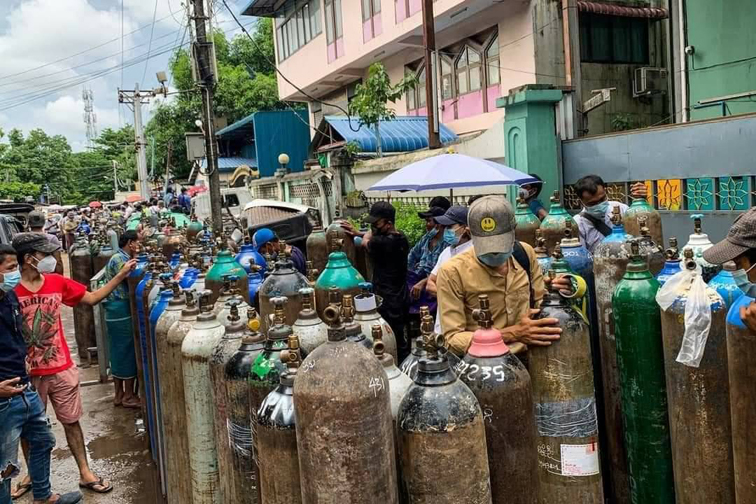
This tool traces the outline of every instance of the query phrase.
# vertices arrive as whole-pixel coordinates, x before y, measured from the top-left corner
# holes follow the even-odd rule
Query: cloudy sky
[[[93,91],[98,130],[133,122],[133,112],[117,100],[117,88],[133,89],[136,82],[142,89],[157,87],[155,72],[167,69],[167,61],[174,48],[189,41],[189,34],[185,34],[186,16],[183,4],[187,0],[0,0],[0,128],[6,132],[15,127],[25,132],[38,127],[50,134],[63,134],[75,150],[83,150],[86,144],[82,91],[85,87]],[[239,31],[220,0],[216,0],[216,22],[219,28],[231,36]],[[249,0],[226,0],[237,13]],[[253,19],[242,16],[241,21],[247,25]]]

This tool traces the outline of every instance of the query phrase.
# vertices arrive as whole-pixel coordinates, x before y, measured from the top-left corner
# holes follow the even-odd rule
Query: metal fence
[[[101,304],[93,305],[94,323],[94,329],[96,338],[99,373],[99,382],[104,383],[108,381],[110,376],[109,359],[109,350],[107,328],[105,321],[105,311]],[[98,289],[103,282],[107,270],[103,268],[92,277],[90,281],[90,291],[94,291]],[[87,383],[83,383],[82,386],[87,385]]]

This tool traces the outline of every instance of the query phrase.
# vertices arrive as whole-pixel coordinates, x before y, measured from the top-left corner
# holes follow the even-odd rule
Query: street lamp
[[[287,173],[287,169],[286,167],[290,160],[289,156],[285,153],[281,153],[278,157],[278,161],[281,166],[280,171],[282,175]]]

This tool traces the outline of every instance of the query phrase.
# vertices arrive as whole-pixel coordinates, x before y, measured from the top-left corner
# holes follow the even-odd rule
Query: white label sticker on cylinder
[[[591,476],[599,473],[599,462],[597,444],[592,442],[591,444],[571,445],[561,445],[561,465],[562,469],[561,474],[564,476]]]

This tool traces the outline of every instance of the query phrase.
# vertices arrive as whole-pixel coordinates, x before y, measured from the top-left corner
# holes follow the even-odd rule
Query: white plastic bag
[[[656,300],[662,310],[666,311],[683,292],[688,291],[684,315],[685,330],[681,347],[676,360],[685,365],[697,368],[703,356],[711,325],[711,308],[706,291],[706,285],[697,267],[696,271],[684,270],[669,278],[657,293]]]

